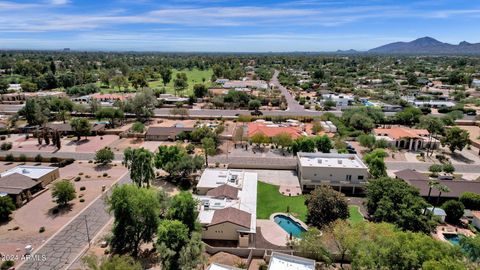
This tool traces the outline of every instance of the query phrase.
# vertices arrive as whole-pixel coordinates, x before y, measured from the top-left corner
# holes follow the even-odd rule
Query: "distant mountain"
[[[456,45],[441,42],[433,38],[429,37],[423,37],[410,42],[398,42],[392,43],[375,48],[368,51],[369,53],[390,54],[480,54],[480,43],[470,43],[463,41]]]
[[[359,51],[352,49],[348,49],[350,50],[338,50],[335,52],[333,53],[338,54],[358,54],[359,52]]]

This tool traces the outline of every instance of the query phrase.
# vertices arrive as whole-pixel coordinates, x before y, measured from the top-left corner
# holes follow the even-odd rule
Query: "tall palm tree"
[[[438,184],[438,186],[436,186],[436,188],[439,192],[438,196],[437,197],[437,201],[433,208],[431,212],[433,216],[433,214],[436,207],[439,203],[442,193],[446,193],[450,192],[450,190],[447,186],[442,184]]]
[[[429,189],[427,198],[427,202],[431,201],[430,200],[431,194],[431,192],[433,188],[437,189],[440,184],[438,181],[434,180],[430,180],[428,183]],[[426,213],[428,205],[426,205],[424,211],[424,213]]]

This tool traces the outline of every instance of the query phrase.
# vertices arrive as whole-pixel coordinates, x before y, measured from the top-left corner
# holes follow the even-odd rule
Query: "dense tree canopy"
[[[428,232],[432,229],[427,218],[423,213],[426,203],[424,199],[420,197],[417,190],[401,180],[386,177],[369,181],[366,187],[367,198],[366,207],[369,214],[372,219],[377,222],[390,222],[405,230],[417,232]]]
[[[113,188],[112,194],[108,197],[107,201],[110,213],[112,213],[115,218],[112,231],[111,247],[113,252],[119,254],[131,254],[135,257],[137,256],[141,245],[152,241],[158,226],[160,207],[156,192],[151,189],[141,188],[132,184],[124,184]]]
[[[308,209],[307,220],[308,223],[320,229],[321,229],[330,224],[338,219],[347,219],[349,216],[348,203],[344,195],[341,193],[332,189],[330,186],[323,185],[316,188],[311,193],[307,198],[305,203]]]

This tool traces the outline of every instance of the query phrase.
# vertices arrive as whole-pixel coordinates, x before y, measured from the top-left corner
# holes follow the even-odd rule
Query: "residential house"
[[[261,80],[234,80],[230,81],[226,81],[223,85],[224,88],[242,88],[261,89],[268,89],[268,85],[265,81]]]
[[[327,100],[331,100],[335,102],[336,103],[336,107],[347,107],[353,103],[354,101],[354,97],[350,95],[338,94],[323,94],[322,96],[324,101]]]
[[[305,258],[292,255],[285,254],[277,252],[273,252],[271,256],[269,261],[268,270],[315,270],[316,264],[315,260]]]
[[[187,103],[189,100],[189,98],[182,97],[178,97],[171,94],[161,94],[158,99],[159,100],[160,100],[165,104],[170,104],[183,103]]]
[[[296,125],[291,123],[279,124],[275,124],[270,122],[260,121],[256,121],[254,122],[248,123],[247,128],[247,136],[250,138],[256,134],[262,134],[268,137],[273,137],[279,134],[285,133],[290,135],[292,139],[295,139],[308,134],[304,131],[304,127],[300,125]]]
[[[70,123],[46,123],[45,127],[50,130],[56,131],[63,135],[69,135],[74,134],[74,131]],[[94,135],[99,135],[103,132],[105,131],[106,125],[101,123],[95,123],[92,127],[90,132]]]
[[[328,185],[338,189],[340,191],[354,194],[363,190],[369,176],[368,168],[356,154],[319,153],[309,153],[299,152],[297,155],[297,172],[302,190],[306,191],[314,189],[317,185]]]
[[[174,126],[170,127],[149,127],[145,135],[145,140],[150,141],[175,141],[180,133],[184,132],[188,133],[192,132],[195,128],[187,127]]]
[[[463,180],[436,180],[440,184],[448,187],[450,191],[442,193],[441,196],[442,200],[454,199],[458,199],[463,193],[468,192],[472,192],[480,194],[480,182]],[[424,197],[428,197],[429,191],[431,198],[435,198],[439,195],[439,191],[433,188],[430,192],[429,179],[404,179],[407,183],[414,187],[418,189],[420,196]]]
[[[18,207],[32,199],[32,195],[46,187],[50,183],[59,177],[59,169],[55,167],[41,166],[33,166],[21,165],[8,170],[0,174],[0,196],[10,196]]]
[[[374,134],[377,140],[386,140],[390,146],[402,149],[407,149],[413,151],[415,151],[426,148],[433,149],[438,149],[440,142],[434,138],[430,138],[429,133],[426,129],[416,129],[404,127],[391,127],[389,128],[377,128],[373,130]]]
[[[197,198],[201,203],[199,213],[199,221],[202,226],[202,239],[206,240],[225,241],[232,241],[237,243],[241,247],[247,247],[255,242],[256,224],[257,181],[258,177],[257,173],[234,170],[220,170],[206,169],[200,178],[197,185]]]

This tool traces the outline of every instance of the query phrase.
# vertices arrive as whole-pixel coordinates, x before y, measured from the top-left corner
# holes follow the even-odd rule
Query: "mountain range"
[[[410,42],[396,42],[384,45],[367,51],[368,53],[385,54],[454,54],[480,54],[480,43],[471,43],[464,41],[461,42],[457,45],[446,43],[441,42],[433,38],[429,37],[423,37]]]

